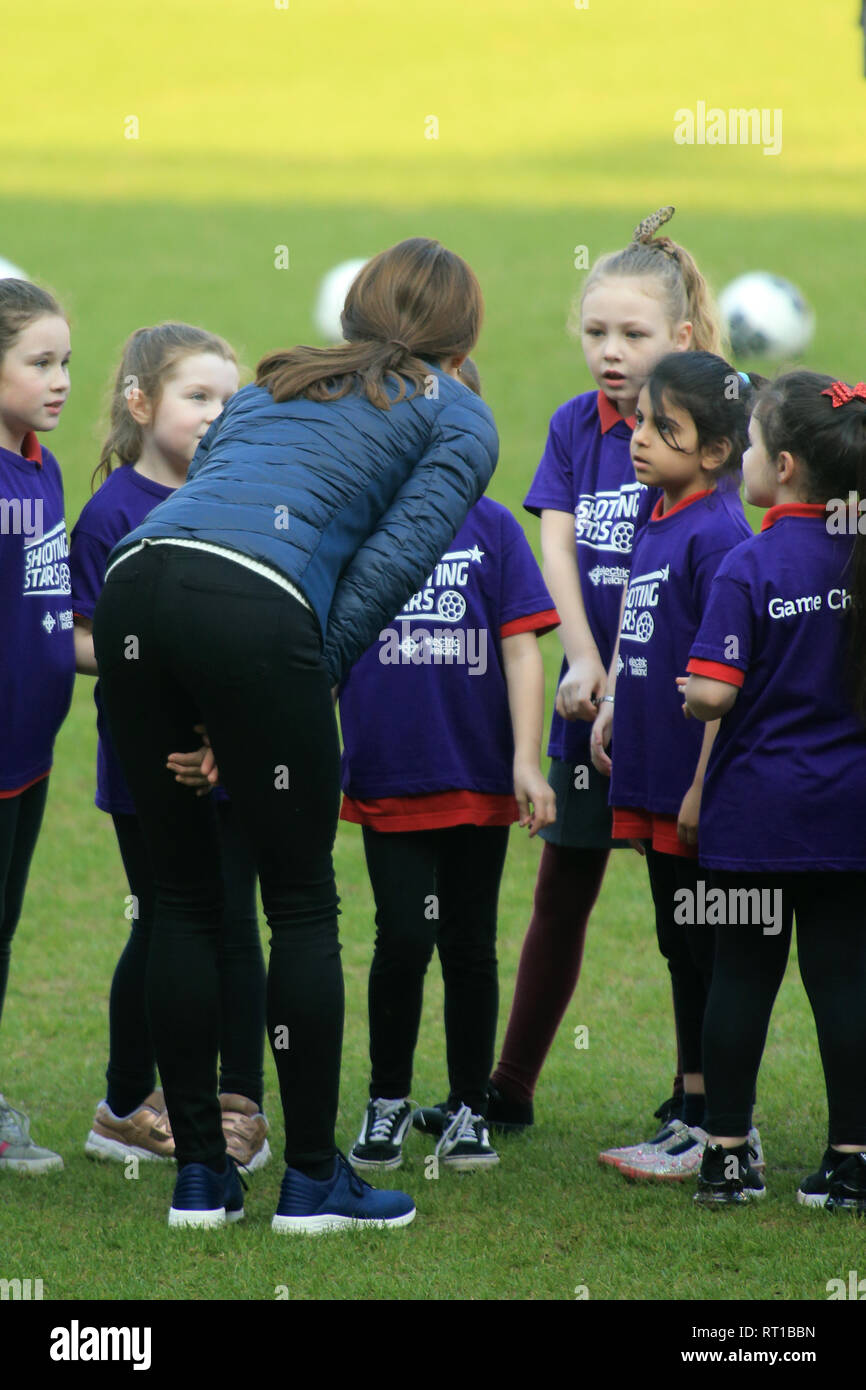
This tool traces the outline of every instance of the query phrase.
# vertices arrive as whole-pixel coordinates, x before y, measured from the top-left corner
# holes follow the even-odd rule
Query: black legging
[[[21,915],[29,869],[41,826],[47,796],[49,780],[47,776],[14,797],[0,798],[0,1018],[2,1014],[10,966],[12,940]]]
[[[110,731],[135,802],[153,868],[157,894],[148,970],[148,1002],[152,1035],[180,1163],[201,1162],[220,1168],[225,1156],[216,1074],[220,1030],[219,935],[222,902],[218,838],[213,801],[179,785],[165,766],[168,753],[196,747],[193,724],[205,723],[227,788],[256,863],[271,940],[266,1014],[284,1107],[287,1164],[313,1173],[333,1158],[344,1004],[332,852],[339,807],[339,741],[317,620],[306,607],[271,581],[226,558],[170,544],[151,544],[120,562],[109,574],[94,614],[94,643]]]
[[[712,977],[716,932],[714,926],[702,924],[689,925],[675,920],[682,902],[674,897],[682,888],[696,895],[698,879],[708,877],[695,860],[659,852],[647,846],[646,857],[655,911],[657,936],[660,951],[667,960],[671,978],[675,1021],[682,1074],[702,1072],[702,1034],[706,1002]]]
[[[866,1085],[863,1066],[866,1055],[866,873],[812,873],[740,874],[712,871],[711,883],[727,892],[732,889],[782,891],[781,931],[765,933],[764,924],[718,927],[717,950],[704,1027],[704,1070],[707,1099],[707,1129],[714,1135],[737,1137],[749,1130],[751,1102],[774,1001],[786,969],[794,915],[796,919],[799,969],[814,1014],[827,1089],[830,1144],[866,1144]]]
[[[369,982],[371,1098],[400,1098],[410,1094],[413,1058],[421,1019],[424,977],[435,944],[438,948],[444,984],[444,1013],[450,1108],[467,1103],[475,1113],[484,1113],[487,1083],[493,1063],[498,1006],[496,939],[498,894],[507,850],[508,828],[465,825],[433,830],[389,833],[364,828],[363,837],[368,869],[376,903],[376,941]]]
[[[237,824],[237,815],[231,802],[215,801],[224,894],[224,908],[218,952],[222,1028],[221,1033],[219,1091],[243,1095],[261,1108],[263,1099],[263,1061],[265,1022],[265,970],[257,919],[255,866]],[[112,817],[127,878],[137,914],[112,979],[109,1009],[110,1050],[107,1072],[107,1102],[116,1115],[125,1115],[138,1107],[155,1085],[155,1058],[146,1007],[145,980],[155,905],[155,884],[137,815],[116,814]]]

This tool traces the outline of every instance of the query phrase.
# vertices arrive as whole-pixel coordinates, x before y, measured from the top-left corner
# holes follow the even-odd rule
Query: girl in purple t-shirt
[[[363,1123],[349,1160],[360,1171],[399,1167],[409,1124],[437,1136],[436,1157],[447,1169],[485,1169],[499,1162],[484,1121],[487,1084],[494,1053],[498,1000],[496,949],[497,905],[510,824],[517,820],[533,834],[554,820],[555,797],[538,764],[544,709],[543,665],[536,638],[559,623],[552,601],[520,525],[504,507],[486,497],[477,502],[426,583],[351,670],[340,691],[343,742],[343,819],[362,824],[365,854],[376,904],[376,941],[369,982],[371,1082]],[[414,1054],[421,1017],[424,977],[434,946],[438,948],[445,990],[444,1017],[450,1093],[444,1103],[418,1112],[409,1099]],[[475,365],[467,358],[452,374],[480,395]]]
[[[181,322],[137,330],[127,341],[115,379],[110,428],[94,478],[103,480],[73,529],[71,545],[72,598],[78,671],[96,676],[92,622],[110,551],[184,481],[198,442],[239,385],[236,354],[222,338]],[[113,976],[109,1004],[109,1051],[106,1098],[98,1104],[84,1150],[91,1158],[124,1160],[130,1155],[152,1160],[174,1157],[174,1145],[162,1090],[154,1090],[156,1064],[145,1003],[145,980],[156,890],[136,809],[112,744],[97,683],[97,807],[111,815],[130,889],[126,914],[132,929]],[[219,961],[223,1027],[221,1054],[220,1103],[228,1152],[250,1170],[260,1167],[270,1156],[262,1107],[264,1028],[264,969],[255,903],[256,871],[253,859],[235,824],[234,810],[220,788],[212,797],[220,841],[225,900]],[[181,781],[198,787],[200,753],[174,756],[171,764]]]
[[[634,539],[647,518],[656,495],[635,478],[628,451],[637,397],[655,363],[669,351],[718,350],[721,332],[707,286],[690,253],[669,239],[653,235],[675,211],[667,207],[640,223],[629,246],[596,262],[587,279],[579,306],[579,330],[586,359],[597,388],[565,403],[553,414],[544,453],[524,505],[540,517],[545,578],[560,616],[564,657],[548,749],[551,760],[549,778],[557,799],[557,821],[545,832],[531,921],[523,946],[511,1014],[499,1061],[492,1075],[488,1116],[494,1128],[521,1129],[533,1123],[533,1094],[545,1059],[578,981],[588,920],[600,890],[612,841],[607,781],[591,764],[588,732],[606,685]],[[664,1119],[681,1107],[681,1077],[676,1078],[674,1096],[658,1111]]]
[[[39,444],[36,433],[54,431],[69,393],[69,324],[53,296],[25,280],[0,279],[0,704],[3,726],[0,742],[0,1016],[9,972],[12,939],[21,913],[29,869],[43,817],[55,738],[69,707],[75,677],[67,540],[61,474],[55,457]],[[0,1096],[0,1167],[38,1173],[63,1168],[61,1156],[32,1143],[28,1118]]]
[[[685,692],[687,709],[700,720],[722,720],[707,772],[700,823],[701,861],[709,866],[706,911],[721,925],[704,1027],[708,1138],[695,1200],[703,1205],[740,1204],[764,1193],[746,1144],[751,1102],[773,1004],[786,967],[795,916],[799,966],[815,1019],[828,1097],[828,1143],[818,1169],[801,1181],[796,1197],[802,1205],[866,1212],[866,1007],[866,517],[866,385],[850,386],[811,371],[786,373],[761,393],[750,427],[751,446],[743,462],[747,498],[768,509],[760,533],[733,550],[717,572],[705,616],[692,646]]]
[[[701,920],[684,920],[677,907],[684,896],[696,898],[698,816],[704,771],[718,726],[684,723],[676,682],[685,665],[717,567],[731,549],[752,534],[735,487],[747,438],[748,411],[753,395],[751,380],[713,353],[669,354],[655,367],[638,400],[631,451],[636,477],[663,490],[649,521],[636,541],[609,687],[592,730],[592,757],[598,770],[611,776],[614,835],[639,842],[645,852],[655,910],[658,945],[669,966],[685,1094],[682,1120],[671,1120],[664,1135],[639,1145],[605,1151],[601,1159],[631,1177],[678,1181],[694,1173],[701,1162],[705,1102],[701,1044],[704,1011],[712,970],[715,932]],[[612,760],[604,750],[612,735]]]

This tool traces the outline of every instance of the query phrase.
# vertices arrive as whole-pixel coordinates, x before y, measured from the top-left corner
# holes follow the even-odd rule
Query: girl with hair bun
[[[559,407],[551,419],[545,449],[524,505],[540,518],[545,580],[560,616],[564,655],[549,742],[550,782],[556,793],[557,820],[540,834],[544,841],[531,920],[522,951],[511,1014],[500,1058],[491,1078],[488,1118],[494,1128],[521,1129],[533,1123],[533,1095],[543,1064],[577,984],[589,917],[599,893],[613,840],[607,779],[593,767],[590,755],[590,727],[606,688],[633,546],[659,494],[636,477],[628,451],[638,397],[656,363],[668,352],[718,351],[721,331],[709,289],[689,251],[657,231],[673,217],[674,207],[666,207],[640,222],[626,248],[601,257],[591,268],[570,321],[596,385]],[[682,1076],[677,1076],[673,1096],[656,1112],[662,1123],[683,1113]]]

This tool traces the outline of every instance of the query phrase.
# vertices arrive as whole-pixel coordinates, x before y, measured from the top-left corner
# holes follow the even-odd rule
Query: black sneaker
[[[490,1144],[487,1126],[483,1117],[473,1112],[469,1106],[463,1104],[453,1117],[448,1117],[447,1127],[436,1145],[435,1156],[446,1166],[458,1171],[468,1171],[488,1168],[499,1163],[499,1156]]]
[[[413,1107],[409,1099],[385,1099],[377,1098],[370,1101],[367,1106],[360,1134],[349,1155],[349,1160],[353,1168],[361,1170],[398,1168],[402,1163],[402,1145],[412,1121]]]
[[[421,1133],[434,1136],[438,1138],[442,1135],[454,1116],[449,1111],[447,1102],[443,1102],[430,1107],[421,1107],[415,1110],[412,1119],[413,1127]]]
[[[504,1097],[492,1083],[488,1082],[486,1116],[490,1129],[502,1133],[519,1133],[534,1124],[533,1103],[510,1100]]]
[[[808,1207],[824,1207],[830,1194],[830,1187],[835,1171],[846,1156],[828,1145],[818,1170],[806,1177],[801,1183],[797,1192],[797,1202]]]
[[[866,1215],[866,1152],[844,1154],[837,1153],[836,1157],[842,1161],[838,1163],[831,1177],[825,1210],[830,1211],[846,1210]]]
[[[720,1144],[706,1145],[698,1179],[698,1190],[694,1197],[694,1203],[711,1208],[727,1205],[744,1205],[750,1201],[764,1196],[766,1191],[762,1179],[752,1165],[752,1150],[748,1142],[736,1148],[725,1148]]]
[[[663,1129],[673,1119],[683,1120],[684,1095],[681,1093],[673,1095],[659,1106],[654,1113],[654,1118],[659,1120]]]

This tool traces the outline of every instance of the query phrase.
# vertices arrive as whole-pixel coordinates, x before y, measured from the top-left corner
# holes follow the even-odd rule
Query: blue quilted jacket
[[[334,402],[319,403],[302,398],[276,404],[266,389],[250,385],[235,394],[199,444],[185,483],[114,549],[111,560],[144,538],[193,538],[232,548],[280,571],[306,596],[322,630],[325,663],[333,682],[337,684],[428,575],[487,486],[498,458],[498,437],[490,409],[468,388],[430,363],[432,400],[424,392],[382,411],[358,391]]]

